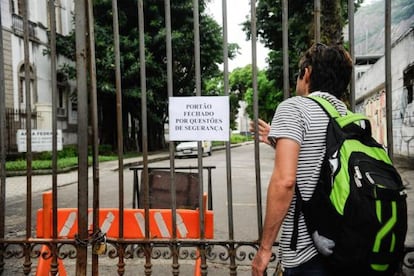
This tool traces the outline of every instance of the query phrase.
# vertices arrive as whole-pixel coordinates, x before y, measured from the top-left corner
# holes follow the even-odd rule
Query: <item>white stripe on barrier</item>
[[[93,212],[88,212],[88,229],[90,229],[90,231],[93,227]]]
[[[101,229],[102,233],[107,233],[111,226],[113,221],[114,221],[115,217],[112,212],[108,212],[106,217],[104,221],[101,226]]]
[[[142,236],[146,235],[145,234],[145,219],[143,215],[144,214],[142,214],[138,212],[136,213],[135,214],[135,218],[137,222],[141,232]]]
[[[182,238],[186,238],[188,233],[187,227],[186,226],[180,214],[178,213],[176,214],[177,220],[177,228]]]
[[[69,233],[75,222],[77,218],[77,213],[75,212],[71,212],[66,220],[66,221],[61,230],[60,229],[59,237],[66,237]]]
[[[168,228],[162,216],[161,212],[157,212],[154,214],[154,218],[160,232],[162,237],[164,238],[168,238],[172,236],[170,234]]]

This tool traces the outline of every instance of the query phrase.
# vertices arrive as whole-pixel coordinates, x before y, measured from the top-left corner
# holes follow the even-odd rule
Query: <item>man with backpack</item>
[[[275,149],[274,169],[268,187],[266,213],[260,246],[252,264],[252,275],[263,275],[271,257],[273,244],[276,239],[280,229],[278,257],[281,261],[283,275],[392,275],[402,251],[406,229],[406,208],[402,184],[396,171],[390,171],[391,184],[376,184],[368,170],[361,175],[359,165],[350,165],[355,177],[347,177],[348,171],[339,173],[348,181],[339,180],[340,184],[329,183],[339,171],[330,171],[339,161],[326,157],[331,150],[327,145],[327,130],[335,125],[338,117],[349,115],[346,105],[341,101],[350,81],[353,63],[350,56],[343,47],[338,45],[328,46],[318,43],[306,51],[299,63],[299,71],[296,87],[297,96],[283,101],[276,110],[271,126],[259,119],[257,130],[261,141],[272,145]],[[371,232],[366,233],[370,242],[368,250],[355,247],[355,252],[339,252],[345,242],[337,238],[339,232],[349,231],[342,218],[349,215],[343,194],[350,195],[356,192],[358,201],[360,190],[364,194],[373,194],[374,217],[369,214],[355,225],[351,227],[359,229],[370,228],[364,223],[373,220],[385,221]],[[366,118],[356,116],[348,121],[340,124],[346,128],[341,137],[354,132],[363,137],[361,144],[355,144],[354,139],[360,138],[351,137],[351,147],[364,148],[375,153],[361,159],[369,159],[369,170],[372,162],[377,163],[376,158],[385,160],[386,169],[393,166],[376,143],[371,140],[370,128],[361,127],[354,121]],[[320,212],[320,216],[313,214],[308,216],[307,206],[318,184],[318,190],[330,189],[323,200],[328,201],[334,198],[334,206],[331,208],[318,202],[313,209]],[[337,225],[336,233],[332,234],[319,227],[319,224]],[[377,193],[382,194],[382,190],[386,190],[386,203],[384,208]],[[348,255],[362,251],[356,260],[348,261]],[[334,215],[323,213],[324,209],[332,209]],[[390,216],[381,214],[390,208]],[[324,181],[328,188],[319,188]],[[342,146],[344,139],[340,138],[338,145]],[[345,182],[350,182],[355,187],[350,188]],[[353,247],[354,241],[345,236]],[[320,181],[325,174],[329,179]],[[332,154],[338,156],[339,149]],[[394,233],[396,229],[401,229],[399,233]],[[335,199],[335,193],[341,195]],[[349,193],[342,193],[343,189]],[[391,189],[392,196],[388,196]]]

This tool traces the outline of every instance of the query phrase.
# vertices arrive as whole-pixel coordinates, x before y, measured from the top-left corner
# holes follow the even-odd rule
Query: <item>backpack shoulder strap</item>
[[[358,123],[362,121],[363,121],[365,125],[370,126],[369,118],[362,114],[356,113],[354,113],[348,110],[347,111],[346,115],[342,116],[331,103],[327,100],[321,97],[317,96],[309,96],[307,97],[313,100],[320,105],[327,115],[335,120],[341,128],[342,128],[352,123]]]
[[[290,249],[296,252],[298,235],[299,225],[298,227],[299,221],[299,215],[301,211],[302,213],[302,206],[303,202],[301,194],[298,187],[297,182],[295,185],[295,190],[296,198],[294,212],[294,226],[291,238],[290,245]]]
[[[326,112],[328,116],[335,119],[341,117],[341,115],[331,103],[327,100],[321,97],[317,96],[308,96],[308,97],[320,105],[325,112]]]

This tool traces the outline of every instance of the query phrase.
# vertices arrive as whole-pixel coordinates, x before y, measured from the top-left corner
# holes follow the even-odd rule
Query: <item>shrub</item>
[[[63,147],[63,150],[58,152],[58,158],[61,159],[75,157],[77,157],[77,145],[67,145]]]
[[[231,143],[233,144],[245,142],[247,141],[251,141],[252,139],[251,135],[234,134],[232,134],[231,137]]]

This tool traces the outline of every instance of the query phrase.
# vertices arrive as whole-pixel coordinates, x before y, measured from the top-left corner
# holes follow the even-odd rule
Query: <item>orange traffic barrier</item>
[[[200,250],[197,250],[196,255],[196,259],[194,272],[194,276],[200,276],[201,274],[201,257],[199,251]]]
[[[50,256],[49,251],[50,251],[49,246],[43,245],[41,249],[41,253],[38,264],[36,272],[36,276],[40,276],[49,275],[51,268],[52,258],[50,257],[45,259],[41,256]],[[52,202],[52,193],[43,193],[43,207],[44,211],[43,216],[44,221],[48,221],[51,222]],[[50,224],[38,224],[37,228],[43,228],[43,238],[51,238],[51,229]],[[58,258],[58,276],[66,276],[67,274],[62,260]]]
[[[200,238],[199,216],[200,210],[176,209],[176,229],[177,237],[183,239],[195,239]],[[157,238],[162,239],[172,238],[172,209],[149,209],[149,216],[150,238],[153,239]],[[136,239],[145,238],[145,209],[124,209],[124,233],[123,237],[126,239]],[[77,208],[58,208],[57,213],[58,219],[57,223],[58,231],[58,237],[69,238],[74,238],[78,231],[78,213]],[[43,194],[43,208],[37,211],[37,237],[42,238],[50,238],[53,230],[52,215],[52,196],[51,191]],[[119,210],[115,208],[101,208],[99,211],[99,224],[101,232],[110,238],[119,238]],[[206,210],[206,195],[203,199],[205,226],[205,239],[212,239],[214,234],[214,213],[210,210]],[[200,275],[200,258],[197,258],[196,263],[195,275]],[[92,223],[93,209],[88,209],[89,222]],[[50,258],[49,261],[49,266],[42,264],[42,270],[45,266],[50,272]],[[59,267],[64,269],[62,261],[59,258]],[[59,269],[59,275],[66,275],[65,271],[61,273]],[[48,271],[46,274],[37,274],[37,276],[44,275],[48,275]],[[40,263],[39,261],[38,272],[40,269]],[[88,226],[92,230],[92,224]]]
[[[149,214],[150,238],[172,238],[172,213],[170,209],[150,209]],[[196,239],[200,237],[199,220],[199,211],[195,210],[177,209],[177,238]],[[143,209],[124,209],[124,238],[128,239],[141,238],[145,238],[145,215]],[[58,237],[73,238],[78,231],[77,214],[77,208],[58,208]],[[119,237],[119,210],[112,208],[101,208],[99,215],[99,223],[101,231],[108,237],[116,238]],[[45,237],[44,231],[42,225],[51,227],[49,222],[44,219],[44,214],[43,209],[39,209],[37,216],[37,237]],[[205,217],[205,237],[209,239],[213,238],[213,211],[207,211]],[[89,210],[89,216],[92,216],[92,210]]]

